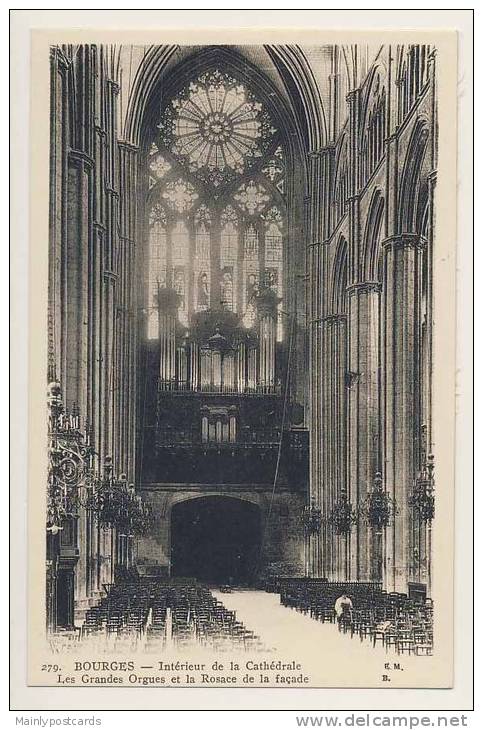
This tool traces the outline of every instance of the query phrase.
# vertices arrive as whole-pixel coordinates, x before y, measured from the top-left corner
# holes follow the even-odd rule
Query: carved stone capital
[[[360,88],[356,88],[351,90],[346,94],[346,100],[349,105],[351,105],[357,102],[360,94]]]
[[[335,146],[332,144],[330,144],[315,150],[309,151],[306,156],[310,159],[324,158],[322,157],[328,156],[335,153]]]
[[[364,293],[362,294],[371,293],[380,293],[382,288],[381,282],[371,281],[369,282],[358,282],[354,284],[348,286],[346,291],[349,295],[353,293]]]
[[[111,79],[106,79],[106,84],[108,84],[116,95],[120,93],[120,87],[119,83]]]
[[[118,140],[118,144],[119,148],[133,155],[138,153],[139,151],[139,146],[132,143],[126,140]]]
[[[98,124],[95,124],[94,127],[95,131],[98,135],[98,136],[102,138],[106,138],[107,136],[107,131]]]
[[[61,49],[57,46],[50,46],[50,58],[53,63],[57,63],[59,70],[66,71],[70,66],[70,62]]]
[[[111,195],[111,196],[116,198],[119,199],[119,192],[115,190],[111,187],[107,185],[106,184],[105,189],[106,194]]]
[[[104,275],[104,281],[113,283],[118,280],[118,276],[116,272],[109,270],[105,269],[103,273]]]
[[[322,318],[322,322],[328,325],[341,324],[345,324],[347,321],[347,315],[342,313],[334,313],[325,316]]]
[[[74,163],[80,166],[84,166],[89,169],[93,168],[94,164],[94,160],[87,154],[83,151],[71,148],[68,153],[69,161]]]
[[[106,232],[106,227],[102,222],[98,221],[94,221],[93,226],[94,229],[99,235],[104,236]]]
[[[417,249],[415,248],[424,249],[427,244],[426,239],[418,234],[412,233],[404,233],[389,237],[383,241],[382,245],[384,249]]]
[[[130,237],[123,235],[120,234],[119,236],[119,240],[130,245],[131,246],[135,246],[135,240]]]

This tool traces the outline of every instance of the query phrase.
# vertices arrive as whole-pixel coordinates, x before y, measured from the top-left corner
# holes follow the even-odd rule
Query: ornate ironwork
[[[344,493],[339,500],[334,505],[328,517],[327,522],[333,527],[334,531],[338,535],[346,535],[350,533],[353,525],[357,523],[359,517],[348,500],[346,495]]]
[[[308,535],[314,535],[320,532],[322,521],[322,514],[320,508],[316,506],[315,500],[312,500],[310,506],[306,505],[303,509],[302,517],[305,533]]]
[[[373,488],[359,507],[359,515],[362,521],[366,522],[374,531],[379,532],[390,525],[391,519],[394,515],[398,514],[398,509],[397,504],[394,500],[383,487],[383,481],[381,473],[377,472],[374,479]]]
[[[83,434],[80,428],[80,416],[75,406],[70,414],[63,407],[60,383],[54,382],[49,385],[48,398],[49,469],[48,474],[47,507],[47,530],[56,535],[62,529],[62,522],[76,514],[79,497],[79,489],[85,482],[88,473],[91,468],[91,464],[94,451],[90,443],[90,433]]]
[[[104,527],[116,528],[120,535],[130,536],[144,534],[148,531],[152,523],[152,510],[150,505],[142,501],[141,497],[135,494],[134,484],[128,486],[126,476],[114,477],[111,457],[105,457],[104,470],[101,476],[94,471],[93,464],[94,451],[89,430],[81,431],[79,414],[75,406],[70,414],[63,407],[60,383],[54,382],[49,385],[48,396],[49,420],[48,428],[49,436],[49,462],[47,508],[47,530],[55,535],[62,530],[65,520],[76,515],[80,506],[93,511],[99,524]]]
[[[104,527],[117,529],[120,536],[130,536],[146,534],[152,524],[152,510],[150,505],[142,500],[135,492],[134,485],[128,485],[126,476],[122,473],[118,479],[113,475],[112,460],[109,456],[104,459],[104,471],[102,477],[97,479],[95,484],[88,497],[87,507],[95,512],[98,524]]]
[[[434,480],[434,456],[430,454],[424,462],[421,470],[415,481],[414,488],[409,500],[410,505],[415,511],[422,522],[429,523],[434,519],[435,513]]]

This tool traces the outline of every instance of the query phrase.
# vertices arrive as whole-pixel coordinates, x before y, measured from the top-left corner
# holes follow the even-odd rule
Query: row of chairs
[[[351,599],[352,609],[346,609],[337,622],[340,631],[372,642],[373,646],[380,644],[401,654],[431,655],[433,650],[433,601],[429,598],[421,603],[410,599],[405,593],[389,593],[372,584],[314,582],[295,579],[291,581],[285,581],[280,590],[281,604],[306,614],[317,621],[336,623],[335,601],[344,593]]]
[[[227,609],[222,602],[215,598],[209,589],[190,580],[186,582],[151,579],[110,586],[107,594],[98,605],[87,610],[81,633],[82,637],[92,636],[112,638],[115,646],[125,640],[133,642],[146,641],[146,650],[153,650],[165,645],[169,639],[180,647],[197,642],[209,644],[218,649],[229,648],[234,645],[259,646],[259,638],[238,620],[235,612]]]
[[[210,590],[206,586],[197,585],[185,587],[174,594],[171,601],[172,611],[172,633],[179,645],[184,643],[192,637],[204,645],[210,645],[218,650],[227,649],[235,645],[242,645],[246,647],[258,643],[258,637],[236,618],[236,612],[228,610],[221,601],[214,597]]]

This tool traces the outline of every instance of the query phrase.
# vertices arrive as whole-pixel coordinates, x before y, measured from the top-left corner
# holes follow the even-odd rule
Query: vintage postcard
[[[57,688],[153,689],[194,688],[212,689],[405,688],[450,688],[453,683],[453,499],[456,200],[456,33],[449,31],[76,31],[67,29],[32,33],[31,324],[28,685]]]

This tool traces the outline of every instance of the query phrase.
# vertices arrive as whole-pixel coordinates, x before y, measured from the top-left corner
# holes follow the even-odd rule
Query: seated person
[[[347,620],[352,621],[352,617],[353,605],[351,599],[344,593],[337,599],[335,603],[334,608],[336,615],[338,624],[340,625],[344,619],[349,619]]]

